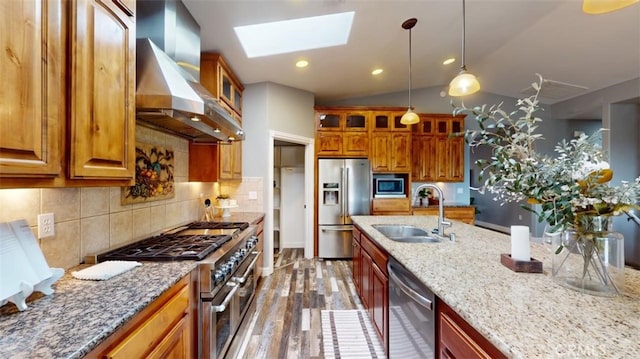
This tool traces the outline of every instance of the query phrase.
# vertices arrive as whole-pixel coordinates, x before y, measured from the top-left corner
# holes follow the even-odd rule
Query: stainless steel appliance
[[[178,260],[198,260],[198,286],[197,290],[199,303],[198,318],[198,358],[222,358],[227,355],[234,356],[230,351],[235,335],[243,320],[254,308],[253,302],[257,284],[257,262],[261,252],[254,250],[258,242],[256,227],[244,222],[194,222],[188,225],[100,254],[92,259],[99,261],[115,260],[167,261]]]
[[[211,142],[235,140],[243,140],[245,136],[240,124],[220,105],[215,97],[200,84],[200,27],[184,5],[180,0],[159,0],[157,1],[137,1],[136,14],[136,34],[138,38],[136,46],[136,116],[138,123],[183,137],[195,142]]]
[[[371,173],[369,159],[318,159],[318,256],[324,258],[346,258],[352,256],[351,232],[353,227],[351,219],[351,215],[368,215],[370,211],[371,189],[370,191]]]
[[[378,177],[374,179],[374,197],[379,198],[402,198],[406,197],[405,187],[405,183],[404,178],[396,177]]]
[[[435,295],[405,268],[391,256],[388,263],[389,285],[389,358],[435,358]]]

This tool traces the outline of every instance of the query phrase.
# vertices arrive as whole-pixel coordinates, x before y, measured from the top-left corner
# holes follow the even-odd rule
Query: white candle
[[[529,232],[529,227],[527,226],[511,225],[511,256],[513,260],[526,261],[530,261],[530,255]]]

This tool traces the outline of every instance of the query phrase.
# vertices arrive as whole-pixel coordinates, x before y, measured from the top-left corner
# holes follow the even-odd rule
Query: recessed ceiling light
[[[374,75],[378,75],[382,73],[383,73],[384,70],[380,68],[377,68],[375,69],[371,72],[373,76]]]
[[[195,122],[199,122],[201,121],[199,117],[195,116],[194,115],[191,119],[191,121]]]
[[[453,63],[457,60],[454,58],[449,58],[443,61],[443,65],[448,65]]]
[[[346,44],[349,36],[355,12],[346,12],[334,14],[250,25],[234,27],[235,32],[241,43],[248,58],[264,56],[342,45]]]
[[[307,63],[309,62],[305,60],[301,60],[297,62],[296,63],[296,67],[301,68],[307,67],[309,63]]]

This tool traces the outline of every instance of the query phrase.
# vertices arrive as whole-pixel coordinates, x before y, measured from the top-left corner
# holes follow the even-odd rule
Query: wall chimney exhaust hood
[[[178,0],[162,0],[160,1],[137,1],[137,31],[139,37],[136,44],[136,75],[137,79],[136,94],[136,117],[139,124],[186,138],[194,142],[224,142],[244,140],[245,136],[240,124],[219,104],[217,99],[199,83],[200,47],[199,27],[184,5]],[[177,64],[183,63],[188,65],[183,68]]]

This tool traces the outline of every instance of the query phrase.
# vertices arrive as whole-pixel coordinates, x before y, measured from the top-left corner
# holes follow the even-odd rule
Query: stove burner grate
[[[188,225],[188,229],[238,229],[243,230],[249,227],[249,223],[245,222],[215,222],[197,221]]]

